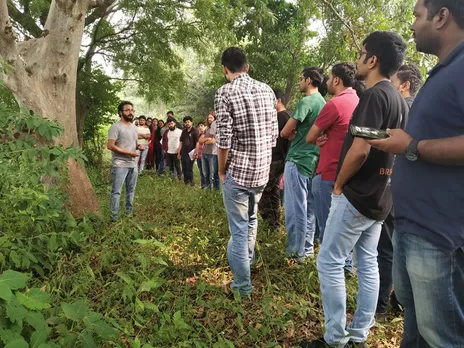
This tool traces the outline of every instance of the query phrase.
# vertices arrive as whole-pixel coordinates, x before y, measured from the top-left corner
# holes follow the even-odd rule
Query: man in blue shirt
[[[405,308],[404,337],[401,347],[464,347],[464,94],[462,90],[462,79],[464,68],[464,2],[455,0],[418,0],[414,10],[416,20],[412,26],[417,49],[422,52],[437,55],[440,61],[429,73],[429,77],[416,98],[410,112],[406,132],[398,129],[388,131],[391,136],[387,140],[370,141],[371,145],[381,150],[405,156],[397,156],[393,170],[392,187],[396,218],[396,231],[394,237],[394,281],[397,297]]]

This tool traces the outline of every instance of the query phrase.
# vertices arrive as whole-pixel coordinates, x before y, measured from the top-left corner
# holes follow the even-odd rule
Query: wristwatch
[[[404,153],[405,157],[410,161],[417,161],[419,158],[418,143],[421,141],[417,139],[412,139]]]

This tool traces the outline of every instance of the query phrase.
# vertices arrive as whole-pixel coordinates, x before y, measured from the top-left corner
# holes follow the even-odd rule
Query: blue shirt
[[[456,249],[464,247],[464,166],[445,166],[426,162],[419,159],[415,162],[409,161],[403,156],[397,156],[393,170],[392,187],[396,219],[396,231],[400,233],[410,233],[418,236],[441,248],[446,254],[452,254]],[[464,60],[464,43],[462,43],[443,61],[433,68],[429,73],[429,77],[417,96],[410,111],[406,132],[414,138],[421,140],[449,138],[464,135],[464,92],[463,88]]]

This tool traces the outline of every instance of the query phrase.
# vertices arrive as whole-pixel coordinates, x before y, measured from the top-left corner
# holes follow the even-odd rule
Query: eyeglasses
[[[371,56],[372,54],[366,51],[365,51],[359,50],[361,51],[358,51],[356,55],[356,59],[358,60],[364,55],[366,55],[366,58],[370,58],[367,56]]]

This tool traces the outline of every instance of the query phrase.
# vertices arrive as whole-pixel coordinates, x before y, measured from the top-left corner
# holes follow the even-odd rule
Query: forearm
[[[347,154],[344,161],[339,173],[338,173],[336,181],[334,187],[337,188],[342,189],[351,178],[358,172],[365,162],[369,154],[361,153],[356,153],[350,149]]]
[[[177,150],[177,151],[178,156],[181,152],[182,148],[182,142],[181,142]]]
[[[107,147],[110,151],[116,152],[125,155],[130,155],[131,153],[130,151],[126,150],[123,149],[115,145],[111,145]]]
[[[418,147],[419,156],[421,160],[439,165],[452,166],[464,166],[464,135],[450,138],[429,140],[423,140],[419,142]]]
[[[218,172],[221,173],[225,173],[226,169],[227,160],[229,151],[229,149],[224,149],[218,148],[217,152],[218,166]]]

